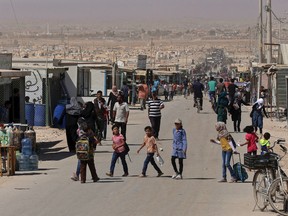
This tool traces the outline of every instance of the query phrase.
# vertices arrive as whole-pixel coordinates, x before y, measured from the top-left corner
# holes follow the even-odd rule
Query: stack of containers
[[[19,170],[21,171],[25,171],[38,170],[38,157],[37,155],[32,153],[32,142],[31,138],[23,138],[21,142],[22,146],[22,150],[20,155],[18,156],[19,162]]]

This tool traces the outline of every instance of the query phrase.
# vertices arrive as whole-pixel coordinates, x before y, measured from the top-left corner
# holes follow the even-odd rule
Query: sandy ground
[[[103,142],[103,146],[96,147],[95,162],[101,180],[94,184],[89,181],[90,177],[89,171],[87,175],[87,183],[83,185],[78,182],[71,181],[70,177],[76,166],[76,158],[68,152],[66,144],[65,131],[51,128],[35,128],[41,151],[39,166],[40,170],[33,172],[17,172],[15,176],[0,178],[0,193],[5,196],[0,196],[1,216],[26,216],[33,215],[42,216],[55,215],[60,216],[73,215],[116,215],[120,216],[135,215],[145,216],[156,215],[183,215],[210,216],[219,215],[223,216],[270,215],[276,215],[269,209],[263,213],[258,210],[253,211],[255,203],[253,197],[251,183],[254,173],[248,171],[249,177],[245,183],[218,183],[217,180],[221,178],[221,148],[210,143],[208,139],[216,137],[215,124],[215,115],[209,106],[208,101],[204,100],[205,108],[199,115],[192,107],[192,101],[190,97],[187,101],[182,97],[176,97],[174,101],[165,103],[166,107],[162,112],[163,116],[159,144],[164,150],[161,154],[165,161],[162,169],[164,176],[160,178],[155,177],[156,173],[150,164],[147,171],[148,178],[144,179],[138,178],[145,158],[144,148],[138,156],[136,152],[141,144],[144,134],[143,128],[149,124],[146,111],[132,110],[128,127],[128,140],[132,162],[128,161],[129,171],[129,177],[123,178],[121,164],[116,163],[115,177],[111,178],[104,175],[109,169],[112,151],[111,146],[111,131],[108,131],[108,140]],[[188,156],[184,163],[183,181],[176,181],[170,178],[173,173],[170,160],[173,121],[179,116],[183,121],[189,141]],[[271,121],[267,118],[264,123],[264,131],[269,131],[272,135],[271,142],[280,137],[285,137],[288,141],[287,132],[284,122]],[[249,108],[244,108],[242,128],[250,123]],[[244,133],[233,133],[234,138],[239,141],[244,139]],[[242,157],[247,147],[243,147],[238,149]],[[230,119],[227,127],[231,132],[232,126]]]

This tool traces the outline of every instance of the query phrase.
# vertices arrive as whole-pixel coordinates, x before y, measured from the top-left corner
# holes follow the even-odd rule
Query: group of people
[[[234,84],[234,79],[231,79],[231,83],[226,87],[223,83],[223,79],[220,79],[218,84],[212,77],[208,83],[209,87],[209,94],[211,102],[215,96],[215,102],[216,102],[215,111],[217,115],[217,121],[215,128],[218,134],[217,136],[217,140],[211,139],[210,142],[221,145],[222,151],[222,179],[218,182],[227,182],[227,177],[226,170],[228,169],[230,173],[231,177],[231,182],[235,182],[238,180],[235,171],[230,164],[231,158],[233,153],[238,153],[236,150],[236,146],[243,146],[247,145],[247,153],[254,155],[258,154],[257,153],[257,142],[261,147],[261,154],[267,153],[270,145],[269,139],[270,135],[267,131],[262,137],[263,129],[263,116],[266,116],[268,118],[265,108],[263,98],[260,98],[253,104],[252,109],[250,116],[252,120],[252,124],[245,127],[243,130],[246,133],[245,138],[245,142],[236,144],[232,136],[228,131],[226,126],[227,120],[227,114],[230,114],[233,122],[234,132],[240,132],[241,116],[241,105],[250,105],[242,99],[241,92],[237,91],[238,87]],[[260,137],[256,134],[259,127],[260,133]],[[219,100],[216,100],[217,95]]]
[[[112,123],[112,146],[113,152],[109,171],[105,175],[112,177],[114,176],[114,171],[117,159],[120,158],[123,168],[123,177],[129,176],[129,172],[126,157],[130,149],[126,141],[126,131],[129,114],[129,109],[128,105],[124,100],[122,92],[118,92],[114,85],[109,96],[107,105],[110,107],[110,116],[101,92],[97,91],[97,98],[92,102],[87,102],[82,106],[77,102],[76,98],[71,97],[70,104],[66,105],[66,131],[68,147],[71,152],[77,152],[75,148],[77,141],[82,142],[83,137],[88,138],[91,151],[88,158],[84,160],[79,159],[77,163],[76,171],[70,179],[77,181],[81,179],[81,183],[86,183],[86,170],[87,164],[91,172],[93,182],[99,181],[94,162],[94,152],[96,148],[101,142],[102,136],[97,136],[98,131],[102,132],[103,126],[100,121],[110,119]],[[159,135],[161,119],[161,111],[164,107],[163,101],[158,98],[156,91],[152,91],[152,96],[145,104],[148,109],[148,113],[151,125],[144,128],[145,134],[143,143],[136,153],[139,153],[143,147],[147,147],[147,155],[145,159],[140,177],[146,177],[146,172],[150,162],[157,172],[157,177],[163,176],[163,173],[155,161],[154,156],[160,157],[157,142],[159,139]],[[186,133],[182,126],[182,121],[176,118],[173,133],[173,150],[171,156],[171,163],[175,174],[171,177],[174,179],[182,179],[183,167],[183,161],[186,157],[187,147],[187,140]],[[176,163],[176,159],[178,158],[179,168]],[[108,118],[106,116],[108,112]]]

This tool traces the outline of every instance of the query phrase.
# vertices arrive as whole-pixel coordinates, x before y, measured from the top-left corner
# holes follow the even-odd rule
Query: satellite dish
[[[124,67],[125,66],[123,61],[117,61],[118,68],[119,67]]]

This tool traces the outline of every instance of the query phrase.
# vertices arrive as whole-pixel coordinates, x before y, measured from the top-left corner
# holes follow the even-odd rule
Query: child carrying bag
[[[78,159],[84,161],[88,160],[90,159],[89,154],[91,150],[90,149],[89,138],[85,136],[81,136],[76,143],[76,154]]]

